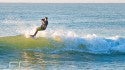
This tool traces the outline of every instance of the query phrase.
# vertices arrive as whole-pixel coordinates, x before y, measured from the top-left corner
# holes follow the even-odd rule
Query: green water
[[[39,38],[35,39],[31,38],[25,38],[24,36],[18,35],[20,36],[14,36],[4,37],[0,37],[0,44],[3,45],[1,44],[11,46],[19,48],[29,48],[42,47],[52,47],[52,46],[48,40],[47,38]]]

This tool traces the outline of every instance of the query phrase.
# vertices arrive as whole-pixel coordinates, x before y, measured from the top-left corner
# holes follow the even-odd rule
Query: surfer
[[[45,19],[41,19],[42,26],[41,24],[41,26],[36,28],[36,33],[35,31],[34,35],[30,35],[33,37],[37,35],[36,34],[39,32],[37,31],[46,30],[48,23],[48,17],[43,18]]]

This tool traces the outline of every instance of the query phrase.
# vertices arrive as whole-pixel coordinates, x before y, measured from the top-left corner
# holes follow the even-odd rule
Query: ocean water
[[[29,3],[31,4],[25,3],[0,3],[0,70],[125,70],[125,15],[125,4],[115,3],[117,4],[86,4],[82,3],[70,4],[69,3],[65,4],[61,3],[57,4]],[[29,38],[28,36],[34,33],[36,28],[40,26],[41,24],[40,18],[48,17],[49,24],[48,25],[47,29],[44,31],[39,31],[35,39]]]

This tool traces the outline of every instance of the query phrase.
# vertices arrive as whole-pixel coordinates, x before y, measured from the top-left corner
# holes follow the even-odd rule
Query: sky
[[[125,0],[0,0],[0,3],[125,3]]]

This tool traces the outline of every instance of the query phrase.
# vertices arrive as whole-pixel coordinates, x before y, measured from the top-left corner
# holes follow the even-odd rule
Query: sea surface
[[[72,4],[66,3],[67,4],[59,3],[51,3],[53,4],[45,3],[0,3],[0,70],[125,70],[125,4],[123,3],[100,3],[102,4],[94,3],[85,3],[70,3]],[[41,19],[45,17],[48,17],[49,25],[48,23],[47,29],[43,31],[39,31],[36,37],[34,38],[30,38],[29,35],[31,35],[35,32],[36,28],[40,26],[41,24]]]

